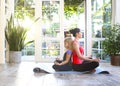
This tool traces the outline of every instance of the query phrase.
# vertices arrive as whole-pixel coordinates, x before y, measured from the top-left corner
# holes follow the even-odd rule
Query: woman
[[[72,69],[71,60],[71,56],[72,52],[70,50],[66,50],[65,54],[64,52],[63,60],[61,60],[58,58],[56,58],[56,62],[55,60],[53,67],[56,71],[71,71]],[[72,38],[69,37],[65,39],[64,42],[65,48],[68,49],[70,44],[69,43],[71,42]]]
[[[75,38],[72,44],[72,66],[73,70],[78,71],[82,71],[80,72],[85,71],[92,71],[97,67],[99,66],[99,63],[97,63],[101,60],[97,58],[95,59],[90,59],[93,57],[89,56],[84,56],[84,51],[82,47],[81,45],[80,47],[79,40],[82,36],[82,33],[81,33],[79,28],[76,28],[71,30],[70,29],[70,33],[74,36],[72,37],[76,37]]]

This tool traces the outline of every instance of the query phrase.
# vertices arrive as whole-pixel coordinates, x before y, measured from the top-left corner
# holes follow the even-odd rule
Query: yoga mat
[[[109,72],[102,69],[103,68],[97,67],[95,70],[95,72],[85,71],[85,72],[71,71],[55,71],[52,67],[53,63],[39,63],[34,67],[33,71],[36,73],[44,73],[57,74],[109,74]],[[36,69],[36,70],[35,71],[35,69]],[[38,70],[37,71],[37,69],[38,69]]]

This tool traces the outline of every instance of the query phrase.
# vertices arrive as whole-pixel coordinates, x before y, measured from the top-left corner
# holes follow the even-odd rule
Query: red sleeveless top
[[[75,64],[82,64],[83,60],[80,59],[77,55],[74,49],[72,52],[72,63]],[[82,56],[83,54],[84,56],[84,50],[82,46],[80,46],[80,45],[75,39],[74,42],[77,42],[79,45],[79,50]]]

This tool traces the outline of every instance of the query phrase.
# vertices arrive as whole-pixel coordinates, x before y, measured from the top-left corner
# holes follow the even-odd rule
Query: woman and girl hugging
[[[79,28],[75,28],[69,31],[73,36],[74,38],[73,40],[72,37],[66,37],[64,41],[64,45],[66,49],[66,50],[63,56],[63,60],[61,60],[58,58],[56,58],[55,62],[54,60],[54,65],[52,66],[54,70],[55,69],[57,71],[72,71],[70,70],[82,72],[87,71],[95,72],[95,70],[99,65],[99,63],[100,59],[98,58],[92,59],[92,58],[91,54],[90,56],[84,56],[84,50],[82,46],[80,45],[79,40],[81,37],[82,39],[82,34]],[[99,73],[103,74],[101,73],[105,74],[109,74],[109,72],[107,71],[103,71]]]

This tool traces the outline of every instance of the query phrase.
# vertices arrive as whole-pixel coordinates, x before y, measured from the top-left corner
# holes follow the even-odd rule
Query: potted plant
[[[113,65],[120,66],[120,24],[113,24],[115,25],[107,26],[108,27],[104,28],[103,33],[104,38],[105,36],[105,40],[103,42],[103,51],[111,57],[111,64]]]
[[[25,42],[26,37],[27,29],[26,29],[22,26],[18,24],[19,25],[15,25],[14,22],[14,18],[12,15],[9,20],[7,20],[6,28],[5,31],[5,35],[9,48],[9,62],[12,63],[10,62],[15,63],[20,63],[21,61],[21,54],[22,56],[21,51],[24,47],[25,45],[24,41]]]

